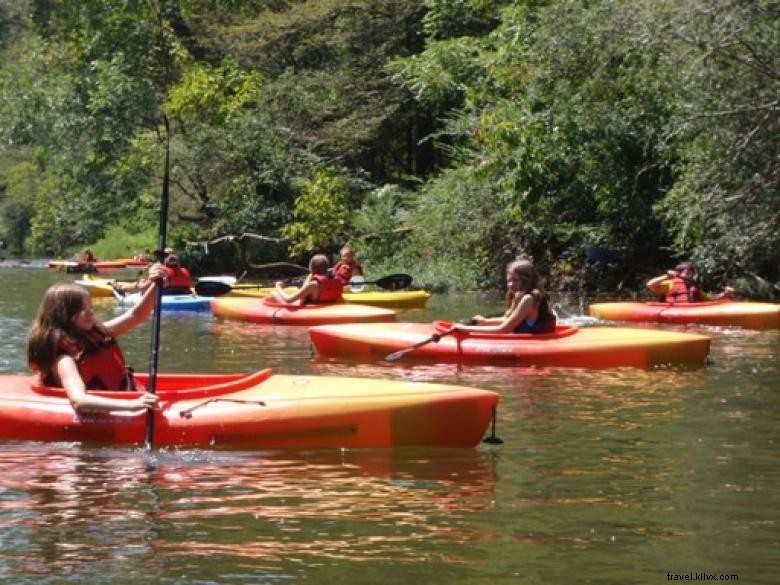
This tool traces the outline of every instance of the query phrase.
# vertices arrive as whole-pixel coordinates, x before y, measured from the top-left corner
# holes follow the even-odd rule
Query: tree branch
[[[260,240],[274,242],[282,242],[287,241],[284,239],[267,236],[246,232],[238,236],[232,234],[221,236],[205,241],[184,241],[189,246],[202,246],[206,254],[209,254],[208,247],[209,245],[216,244],[225,241],[243,240],[245,238],[259,239]]]

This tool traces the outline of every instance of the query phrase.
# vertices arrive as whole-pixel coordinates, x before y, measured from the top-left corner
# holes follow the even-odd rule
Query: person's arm
[[[488,333],[512,333],[518,325],[533,312],[535,301],[532,295],[526,294],[512,311],[503,317],[499,318],[482,319],[477,325],[472,325],[454,324],[453,329],[459,331],[479,332]]]
[[[189,288],[192,288],[192,278],[190,273],[188,269],[187,268],[182,266],[180,270],[185,277],[186,277],[187,285],[185,285]]]
[[[340,280],[345,284],[349,283],[352,277],[352,268],[350,265],[339,262],[334,267],[333,271],[333,275]]]
[[[647,288],[656,295],[664,295],[668,292],[671,281],[671,279],[677,277],[677,272],[670,270],[664,274],[650,279],[646,284]]]
[[[74,409],[80,412],[91,412],[112,410],[133,411],[156,407],[158,403],[158,397],[150,393],[145,393],[134,399],[117,399],[98,396],[88,393],[78,370],[77,364],[71,356],[63,355],[58,360],[56,364],[56,370],[62,386],[66,391],[68,397]]]
[[[302,284],[300,288],[293,293],[288,295],[285,291],[284,282],[282,281],[276,281],[274,295],[280,300],[287,303],[293,303],[299,300],[305,301],[311,298],[316,298],[319,290],[319,284],[308,276]]]
[[[706,295],[710,300],[733,299],[734,291],[732,287],[726,286],[722,292],[716,294],[710,293]]]
[[[503,323],[505,316],[493,317],[485,317],[479,314],[472,317],[469,321],[469,325],[495,325]]]
[[[114,337],[119,336],[131,330],[145,321],[151,314],[154,308],[156,286],[149,286],[143,292],[139,302],[124,313],[113,319],[107,321],[104,325],[108,332]],[[149,279],[153,281],[159,281],[163,279],[165,275],[164,269],[161,264],[156,264],[149,268]]]

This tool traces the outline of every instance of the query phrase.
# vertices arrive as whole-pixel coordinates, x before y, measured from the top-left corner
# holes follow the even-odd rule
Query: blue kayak
[[[210,304],[211,298],[192,294],[187,295],[162,295],[162,310],[166,312],[183,311],[210,311]],[[114,295],[120,305],[125,306],[131,306],[137,303],[140,299],[140,293],[129,293],[122,295],[115,291]]]

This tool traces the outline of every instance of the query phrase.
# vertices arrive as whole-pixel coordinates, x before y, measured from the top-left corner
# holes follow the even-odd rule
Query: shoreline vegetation
[[[251,267],[286,260],[307,266],[311,254],[334,255],[348,243],[374,277],[399,271],[414,274],[414,284],[435,290],[501,290],[504,265],[516,258],[529,258],[546,277],[548,290],[640,292],[647,278],[683,261],[693,262],[704,289],[718,291],[729,285],[748,298],[777,298],[780,294],[780,175],[777,171],[777,59],[780,49],[777,2],[714,0],[559,1],[497,0],[347,0],[140,2],[44,2],[36,0],[0,1],[0,256],[65,258],[90,246],[99,259],[133,256],[156,240],[162,192],[169,194],[167,241],[195,274],[241,273]]]

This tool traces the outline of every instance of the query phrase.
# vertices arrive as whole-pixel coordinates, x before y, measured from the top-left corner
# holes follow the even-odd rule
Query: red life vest
[[[339,278],[331,277],[324,275],[312,274],[313,279],[319,284],[319,293],[316,303],[334,303],[342,301],[343,283]]]
[[[671,279],[669,287],[663,298],[663,302],[674,303],[683,303],[696,302],[701,300],[701,295],[700,290],[695,282],[681,278],[677,277]]]
[[[122,353],[114,338],[105,335],[93,328],[87,335],[90,344],[74,357],[80,375],[88,390],[135,390],[131,371],[128,368]]]
[[[189,292],[192,284],[190,275],[188,270],[185,267],[173,268],[165,266],[167,281],[166,289],[181,289]]]
[[[346,263],[340,261],[335,264],[333,271],[334,276],[346,284],[350,281],[353,275],[353,271],[361,275],[363,274],[362,266],[358,262],[353,260],[353,261]]]

